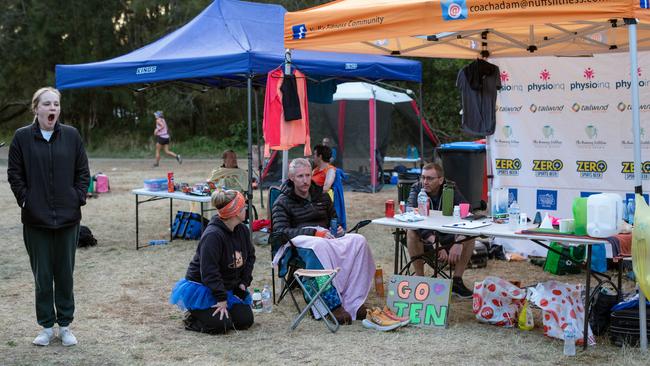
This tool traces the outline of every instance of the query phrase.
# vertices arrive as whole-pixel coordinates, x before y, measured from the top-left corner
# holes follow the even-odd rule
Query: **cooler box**
[[[437,149],[437,154],[441,157],[446,178],[455,182],[458,188],[470,204],[472,209],[480,208],[483,191],[484,178],[486,174],[485,161],[486,153],[484,144],[472,142],[452,142],[454,143],[442,144]]]

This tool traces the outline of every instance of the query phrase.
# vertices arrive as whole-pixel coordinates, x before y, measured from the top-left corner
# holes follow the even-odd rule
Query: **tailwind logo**
[[[571,110],[574,112],[607,112],[609,105],[610,104],[595,105],[597,104],[584,104],[582,105],[576,102],[571,106]]]
[[[557,190],[537,190],[536,210],[557,210]]]
[[[541,105],[531,104],[529,108],[529,109],[532,113],[543,112],[555,113],[559,113],[563,111],[564,105]]]
[[[575,81],[570,84],[570,91],[577,90],[582,91],[586,89],[610,89],[610,82],[606,81],[596,81],[596,71],[590,67],[588,67],[582,72],[583,79],[587,79],[585,82]]]
[[[544,83],[531,83],[527,85],[527,91],[532,92],[536,91],[538,92],[556,90],[565,90],[565,83],[550,83],[551,76],[550,72],[546,69],[544,69],[539,73],[539,77]]]
[[[468,12],[465,0],[441,0],[440,3],[442,11],[442,16],[443,20],[447,21],[467,19]]]
[[[632,109],[632,105],[624,102],[619,102],[616,107],[620,112],[631,111]],[[638,109],[642,112],[646,112],[650,111],[650,104],[640,104]]]
[[[509,125],[505,125],[501,127],[501,137],[495,137],[494,141],[497,145],[502,146],[519,146],[519,141],[513,134],[513,127]]]
[[[512,106],[503,106],[497,105],[496,108],[497,111],[503,113],[517,113],[521,111],[523,106],[522,105]]]
[[[635,180],[634,173],[634,161],[623,161],[621,163],[622,167],[621,172],[624,176],[624,180]],[[650,177],[650,161],[646,161],[641,164],[641,170],[642,174],[641,175],[642,180],[648,180]]]
[[[296,25],[292,26],[293,38],[294,39],[305,39],[307,35],[307,31],[306,26],[305,24],[298,24],[300,25]]]
[[[495,159],[495,166],[496,174],[500,176],[518,176],[522,166],[520,159]]]
[[[532,169],[536,177],[558,177],[560,172],[563,168],[563,163],[559,158],[554,160],[532,160],[533,165]]]
[[[585,148],[602,149],[606,147],[607,143],[605,140],[597,139],[598,135],[598,129],[593,125],[587,125],[584,130],[586,136],[587,136],[588,140],[578,139],[576,141],[576,146],[580,148]]]
[[[502,83],[501,88],[498,93],[504,92],[508,92],[515,91],[522,92],[523,90],[523,85],[521,84],[510,84],[509,82],[511,78],[510,74],[505,70],[501,70],[500,75],[501,85]]]
[[[597,179],[602,179],[604,174],[607,170],[607,164],[604,160],[594,161],[589,161],[579,160],[575,162],[577,166],[576,170],[579,174],[580,178]]]

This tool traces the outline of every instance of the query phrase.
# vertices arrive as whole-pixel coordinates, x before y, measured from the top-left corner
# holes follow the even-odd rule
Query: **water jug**
[[[507,218],[508,202],[508,192],[506,188],[501,187],[499,188],[494,188],[491,190],[491,194],[490,198],[491,202],[491,213],[492,217],[497,218]]]
[[[587,197],[578,197],[574,199],[572,208],[573,212],[574,222],[574,235],[587,235]]]
[[[601,194],[594,194],[588,197],[587,202],[587,232],[589,236],[603,238],[618,234],[621,228],[621,222],[623,218],[623,208],[622,199],[618,194],[612,193],[603,193]]]
[[[455,184],[451,182],[446,182],[443,188],[442,197],[442,216],[452,216],[453,212],[454,202],[454,196]]]

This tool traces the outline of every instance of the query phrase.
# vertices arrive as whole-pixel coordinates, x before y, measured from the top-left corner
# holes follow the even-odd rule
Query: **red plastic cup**
[[[460,217],[463,218],[467,217],[469,213],[470,204],[468,203],[461,203],[459,204],[460,212]]]
[[[385,216],[388,218],[390,218],[394,217],[394,200],[387,200],[385,204]]]

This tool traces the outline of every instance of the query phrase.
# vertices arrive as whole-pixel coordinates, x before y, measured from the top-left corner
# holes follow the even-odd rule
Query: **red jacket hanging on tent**
[[[282,70],[278,69],[268,72],[264,106],[263,130],[265,142],[264,157],[270,157],[270,149],[277,150],[286,150],[299,145],[304,144],[304,155],[307,156],[311,155],[307,93],[306,82],[306,78],[302,72],[294,69],[293,74],[296,79],[297,92],[300,105],[300,109],[301,119],[286,121],[284,119],[282,87],[284,74]]]

